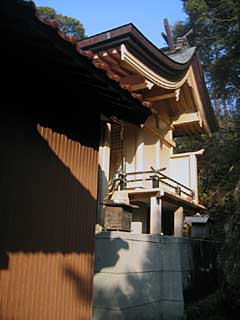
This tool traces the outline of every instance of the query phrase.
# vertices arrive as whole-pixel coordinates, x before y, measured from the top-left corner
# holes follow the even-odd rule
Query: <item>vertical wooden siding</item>
[[[82,144],[69,138],[60,132],[55,132],[51,129],[36,124],[32,125],[18,120],[14,123],[1,124],[1,149],[0,190],[1,194],[0,209],[0,235],[1,239],[0,280],[0,320],[51,320],[70,319],[86,320],[92,318],[93,245],[96,208],[98,152],[93,147]]]

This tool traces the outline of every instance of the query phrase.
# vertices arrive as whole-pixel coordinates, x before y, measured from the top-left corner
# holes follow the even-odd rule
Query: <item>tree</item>
[[[71,17],[65,16],[56,12],[53,8],[47,7],[37,7],[37,11],[41,14],[40,15],[47,19],[55,19],[58,21],[60,30],[64,32],[66,35],[75,37],[78,39],[83,39],[85,36],[85,31],[83,25],[76,19]]]
[[[205,75],[210,93],[211,98],[215,101],[215,105],[220,105],[222,110],[225,114],[239,107],[240,93],[240,58],[239,54],[240,48],[240,4],[239,0],[182,0],[185,12],[189,15],[188,21],[178,23],[173,27],[173,31],[176,37],[181,35],[183,28],[193,29],[192,45],[197,46],[204,69]]]
[[[200,189],[199,195],[202,203],[208,208],[211,216],[215,221],[212,237],[222,240],[222,247],[219,254],[219,268],[221,272],[221,281],[218,291],[198,304],[191,306],[186,319],[205,319],[236,319],[240,311],[239,289],[240,285],[240,250],[238,244],[240,240],[240,210],[240,181],[239,177],[240,167],[240,58],[240,0],[182,0],[185,12],[190,16],[186,22],[177,22],[173,28],[175,37],[180,36],[188,30],[193,28],[193,34],[190,40],[191,45],[197,46],[204,69],[205,76],[211,99],[214,106],[218,111],[220,123],[220,130],[209,140],[205,135],[177,140],[180,152],[205,147],[205,152],[199,163]]]

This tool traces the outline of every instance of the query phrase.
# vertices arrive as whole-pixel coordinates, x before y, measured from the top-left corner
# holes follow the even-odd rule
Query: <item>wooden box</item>
[[[106,206],[104,209],[104,224],[103,228],[106,230],[113,230],[126,231],[130,232],[131,231],[132,213],[125,208],[120,206]]]

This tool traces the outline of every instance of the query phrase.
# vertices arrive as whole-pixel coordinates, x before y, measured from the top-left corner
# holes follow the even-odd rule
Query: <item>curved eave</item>
[[[184,73],[182,73],[182,76],[178,78],[178,80],[171,78],[171,80],[167,78],[161,73],[159,72],[160,73],[155,72],[153,68],[152,69],[142,62],[142,59],[140,59],[129,51],[127,47],[123,44],[121,46],[121,60],[125,62],[138,72],[140,74],[145,77],[153,83],[159,87],[169,90],[175,90],[180,88],[187,80],[189,76],[189,68],[186,69]]]
[[[90,50],[96,53],[118,47],[124,44],[128,51],[143,64],[157,74],[161,74],[166,80],[176,82],[183,78],[188,69],[195,54],[195,50],[187,62],[183,63],[180,63],[172,59],[159,49],[151,42],[132,24],[128,24],[102,33],[101,33],[80,41],[78,43],[79,48],[86,50]]]
[[[99,34],[80,41],[76,45],[90,58],[96,66],[105,70],[110,78],[120,83],[120,86],[126,88],[133,96],[138,98],[142,103],[150,108],[154,108],[158,101],[168,98],[172,99],[172,103],[176,106],[176,112],[184,112],[185,108],[180,97],[180,104],[177,103],[179,99],[179,92],[186,83],[189,85],[189,93],[193,99],[193,103],[189,107],[190,109],[194,108],[194,112],[199,112],[200,117],[200,121],[193,124],[187,124],[176,130],[176,134],[180,135],[207,132],[210,136],[213,131],[216,131],[216,120],[210,104],[208,94],[205,87],[204,79],[201,73],[199,61],[195,48],[188,48],[184,59],[178,59],[184,53],[184,49],[168,55],[164,53],[155,46],[132,24],[128,24]],[[135,83],[132,81],[135,76]],[[153,89],[159,88],[154,91]]]

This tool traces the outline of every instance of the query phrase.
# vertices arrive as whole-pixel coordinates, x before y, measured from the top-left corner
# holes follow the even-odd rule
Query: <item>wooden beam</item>
[[[120,61],[121,60],[120,49],[115,48],[114,49],[110,49],[109,48],[108,53],[112,56],[117,60]]]
[[[116,57],[115,59],[114,55],[110,55],[108,52],[104,51],[105,52],[101,52],[99,55],[103,60],[111,65],[119,65],[119,61],[120,62]]]
[[[76,45],[76,50],[82,55],[88,58],[88,59],[92,59],[94,55],[95,54],[91,51],[87,50],[83,50]]]
[[[198,112],[193,112],[195,113],[185,113],[181,114],[177,120],[173,121],[172,125],[175,126],[182,126],[197,123],[201,126],[202,121],[200,116]]]
[[[152,108],[152,103],[148,101],[143,101],[142,104],[146,107],[150,109]]]
[[[147,88],[148,88],[150,91],[154,84],[150,81],[139,75],[133,74],[135,75],[127,75],[121,78],[121,84],[124,85],[128,85],[131,87],[131,91],[136,91],[141,90]]]
[[[93,62],[103,62],[103,61],[99,55],[98,54],[94,54],[93,57]]]
[[[115,82],[119,82],[121,78],[120,76],[110,70],[108,70],[107,73],[108,77],[111,79],[117,81]]]
[[[152,88],[154,84],[150,81],[148,80],[144,80],[144,81],[137,84],[135,84],[131,86],[133,92],[134,91],[141,90],[146,88],[150,90],[152,89],[150,88]]]
[[[136,93],[132,92],[131,95],[135,98],[141,101],[143,100],[143,95],[139,93]]]
[[[175,48],[171,32],[170,27],[168,21],[169,20],[165,18],[164,21],[164,25],[167,37],[168,44],[171,51],[174,51],[175,49]]]
[[[108,64],[107,64],[104,62],[97,61],[93,60],[93,63],[97,68],[102,69],[106,71],[110,69]]]
[[[114,73],[115,72],[121,76],[121,78],[124,77],[128,77],[129,73],[122,68],[121,67],[120,65],[113,65],[112,67],[111,65],[111,69]]]
[[[162,100],[170,99],[175,98],[177,102],[178,101],[180,96],[180,89],[175,90],[174,92],[162,95],[158,95],[146,98],[148,99],[148,101],[152,102],[156,102]]]
[[[122,84],[128,84],[132,86],[141,84],[140,85],[144,84],[145,80],[145,78],[139,75],[133,74],[131,75],[129,75],[122,78],[121,81]]]
[[[159,129],[155,128],[151,127],[153,126],[144,125],[144,130],[150,134],[154,137],[163,141],[164,144],[171,148],[172,147],[176,148],[176,144],[175,141],[169,138],[165,135],[164,137]]]

